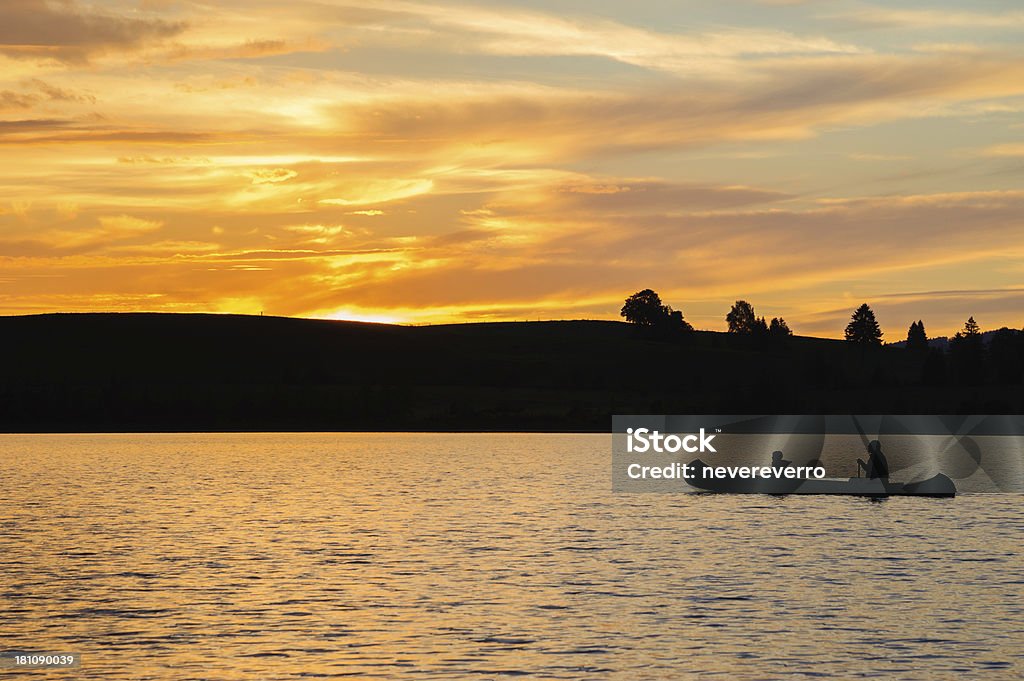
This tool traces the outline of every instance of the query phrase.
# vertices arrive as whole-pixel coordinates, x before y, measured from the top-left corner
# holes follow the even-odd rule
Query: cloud
[[[304,40],[306,51],[365,46],[423,53],[429,60],[441,54],[523,57],[587,57],[602,58],[658,72],[687,73],[716,71],[738,75],[742,70],[742,58],[757,55],[782,55],[863,52],[861,47],[824,36],[802,36],[779,28],[718,26],[713,30],[669,32],[654,31],[585,12],[545,12],[507,5],[400,2],[352,4],[294,3],[290,12],[282,12],[271,3],[250,1],[221,3],[213,17],[229,33],[252,29],[249,15],[262,16],[278,37],[253,40],[252,44],[267,44],[269,54],[300,50]],[[199,39],[196,47],[183,48],[183,53],[202,52],[208,39]],[[203,33],[202,21],[196,20],[197,31]]]
[[[150,220],[128,215],[99,216],[99,226],[95,228],[70,231],[60,231],[53,234],[51,238],[53,243],[60,247],[73,249],[85,246],[97,246],[154,232],[162,226],[163,222],[158,220]]]
[[[345,195],[341,197],[319,199],[320,205],[333,206],[351,206],[390,202],[409,198],[429,192],[434,186],[433,181],[426,179],[398,179],[361,182],[354,182],[343,188]]]
[[[124,214],[99,216],[92,224],[77,224],[53,226],[41,228],[30,221],[28,233],[24,238],[7,238],[2,242],[2,249],[8,256],[34,257],[70,255],[92,252],[108,248],[120,242],[146,236],[159,230],[165,223],[161,220],[152,220]],[[70,212],[64,211],[64,219],[74,222],[78,211]],[[22,219],[31,219],[28,209],[20,211]]]
[[[36,145],[60,143],[65,144],[99,144],[113,142],[171,145],[211,142],[217,141],[213,133],[172,130],[161,130],[115,129],[82,125],[70,120],[40,119],[36,120],[0,121],[0,133],[9,132],[20,132],[31,133],[37,131],[44,134],[27,134],[15,136],[0,136],[0,145]],[[55,132],[55,128],[62,132]]]
[[[27,81],[27,85],[37,91],[49,101],[60,102],[76,102],[92,104],[96,103],[96,97],[91,94],[79,92],[54,85],[38,79],[31,79]]]
[[[587,181],[567,183],[555,186],[541,197],[541,206],[549,206],[570,214],[585,213],[595,210],[602,211],[620,211],[638,214],[653,212],[682,212],[700,210],[712,210],[778,202],[792,197],[786,193],[739,185],[722,186],[705,183],[674,183],[661,180],[620,178],[613,182]]]
[[[285,227],[286,230],[300,235],[299,243],[304,244],[326,244],[332,242],[338,237],[346,234],[346,229],[341,225],[305,224],[301,225],[292,225]]]
[[[468,310],[532,304],[568,312],[581,300],[590,306],[601,304],[610,316],[625,293],[652,284],[688,310],[693,300],[712,299],[727,307],[727,300],[751,295],[786,308],[786,317],[812,331],[842,332],[826,326],[816,312],[844,298],[851,281],[860,281],[858,297],[885,293],[884,283],[872,290],[865,276],[898,281],[914,274],[951,266],[963,282],[971,281],[975,266],[991,267],[990,259],[1023,256],[1024,226],[1018,218],[1024,208],[1024,192],[984,192],[902,197],[871,197],[827,202],[824,207],[720,211],[633,217],[624,229],[620,212],[601,205],[563,220],[558,230],[551,227],[561,207],[555,205],[550,215],[535,215],[532,202],[517,217],[511,204],[505,208],[504,228],[474,227],[417,243],[417,249],[395,255],[402,267],[367,266],[354,263],[326,274],[321,297],[305,303],[326,310],[331,298],[368,309]],[[490,215],[479,215],[480,224],[487,225]]]
[[[833,15],[849,23],[873,27],[902,27],[918,29],[929,28],[953,28],[957,29],[980,28],[988,28],[1012,30],[1024,27],[1024,12],[1017,11],[994,13],[940,9],[930,10],[904,9],[896,7],[883,7],[861,6],[853,13]]]
[[[563,91],[539,88],[501,93],[491,88],[441,99],[429,95],[380,98],[335,108],[328,113],[348,135],[343,142],[351,150],[353,143],[369,149],[399,149],[435,153],[447,148],[469,157],[504,158],[524,163],[550,161],[582,154],[706,146],[725,142],[802,139],[814,135],[827,126],[864,125],[928,115],[959,102],[1024,95],[1024,58],[1010,54],[989,53],[981,55],[865,55],[853,57],[812,57],[762,61],[748,66],[750,81],[741,89],[706,83],[679,90],[662,88],[612,93]]]
[[[140,164],[172,165],[208,165],[212,162],[209,158],[201,157],[158,157],[147,155],[139,156],[122,156],[117,159],[118,163],[129,164],[135,165]]]
[[[263,298],[277,314],[325,314],[340,308],[390,315],[397,319],[505,318],[527,308],[555,317],[592,316],[613,318],[624,294],[651,285],[702,327],[718,328],[729,301],[751,297],[762,313],[782,314],[802,333],[840,334],[854,302],[871,301],[888,330],[925,316],[932,331],[961,324],[967,313],[983,312],[994,326],[1010,322],[998,304],[1020,299],[1014,287],[979,287],[979,274],[1022,259],[1024,192],[970,192],[883,197],[838,198],[811,204],[757,188],[704,185],[703,192],[718,198],[688,206],[682,201],[697,187],[623,178],[581,176],[519,195],[510,192],[495,198],[498,207],[462,213],[463,228],[428,238],[352,232],[333,222],[284,223],[279,231],[281,248],[252,248],[271,232],[265,230],[242,241],[249,248],[209,250],[201,239],[168,239],[158,220],[127,215],[104,215],[94,227],[51,233],[52,244],[65,252],[60,265],[40,259],[46,251],[21,249],[40,267],[78,279],[77,268],[90,268],[90,277],[122,278],[143,262],[150,290],[195,290],[194,304],[202,305],[202,291],[215,291],[215,300],[227,300],[243,293]],[[911,299],[887,293],[930,278],[961,287]],[[606,200],[660,191],[651,205],[606,203]],[[246,284],[219,279],[231,273],[267,274]],[[629,191],[602,193],[565,191],[570,188],[629,187]],[[119,259],[98,262],[88,253],[98,249]],[[554,203],[547,212],[536,209],[548,199],[582,203]],[[186,279],[198,269],[209,273],[210,279]],[[178,296],[168,305],[182,305],[189,298]]]
[[[283,182],[293,178],[297,177],[298,173],[294,170],[282,168],[276,168],[274,169],[260,169],[252,171],[248,175],[251,179],[251,184],[262,184]]]
[[[27,93],[4,90],[0,92],[0,111],[6,111],[18,109],[27,109],[32,107],[40,101],[40,97],[34,93]]]
[[[59,87],[38,79],[30,79],[25,82],[22,91],[0,90],[0,112],[21,109],[30,109],[42,103],[80,103],[95,104],[97,100],[94,96]]]
[[[994,145],[983,149],[981,153],[983,156],[1002,157],[1024,157],[1024,143],[1009,143],[1005,144]]]
[[[867,153],[862,152],[856,152],[848,154],[849,159],[863,161],[903,161],[910,160],[912,156],[893,154]]]
[[[403,3],[393,7],[433,29],[422,34],[422,39],[433,43],[435,49],[450,50],[498,55],[534,56],[597,56],[652,70],[685,73],[717,71],[737,73],[737,59],[752,55],[780,55],[863,52],[861,47],[823,37],[803,37],[782,30],[762,28],[732,28],[690,33],[669,33],[657,32],[590,15],[576,17],[504,7],[493,9],[479,6]],[[444,39],[449,32],[458,39]]]
[[[62,128],[72,124],[72,121],[56,119],[22,119],[18,120],[12,120],[0,121],[0,135],[8,135],[14,133],[30,133],[37,130],[51,131],[55,128]],[[22,138],[0,137],[0,144],[13,144]]]
[[[166,21],[161,19],[142,19],[97,12],[82,6],[74,0],[5,0],[0,6],[0,53],[14,58],[53,59],[69,62],[83,61],[93,54],[136,48],[150,41],[163,39],[180,33],[185,27],[183,23]]]
[[[258,40],[248,40],[238,43],[222,45],[180,44],[170,46],[162,56],[169,61],[203,60],[253,59],[299,52],[321,52],[331,49],[332,45],[326,41],[310,39],[294,41],[271,39],[262,39]]]

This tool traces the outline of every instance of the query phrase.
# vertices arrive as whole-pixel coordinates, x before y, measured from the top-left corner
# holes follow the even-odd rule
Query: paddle
[[[859,434],[866,452],[870,443],[870,442],[859,421],[855,415],[851,415],[851,417]],[[857,477],[860,478],[861,467],[858,462],[857,469]]]

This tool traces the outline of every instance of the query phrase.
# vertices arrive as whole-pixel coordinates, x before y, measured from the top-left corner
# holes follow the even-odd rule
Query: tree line
[[[1004,328],[985,334],[972,315],[948,342],[946,350],[930,343],[923,321],[913,322],[908,329],[906,340],[898,343],[919,360],[923,368],[923,380],[927,383],[942,383],[950,375],[959,383],[969,384],[979,382],[1019,382],[1024,375],[1024,330]],[[663,303],[659,295],[651,289],[645,289],[627,297],[619,313],[628,322],[663,335],[694,331],[693,326],[684,319],[681,311]],[[782,317],[765,318],[756,314],[753,305],[744,300],[736,300],[725,317],[729,333],[753,338],[784,339],[791,337],[793,332]],[[867,348],[882,346],[884,334],[870,306],[864,303],[854,310],[844,331],[846,342]]]
[[[659,295],[651,289],[644,289],[633,294],[626,299],[620,313],[627,321],[640,327],[662,332],[689,332],[694,330],[691,324],[684,319],[681,311],[663,303]],[[733,306],[726,318],[730,333],[768,337],[792,337],[792,332],[784,319],[780,317],[775,317],[768,321],[763,317],[757,317],[751,304],[740,299]]]

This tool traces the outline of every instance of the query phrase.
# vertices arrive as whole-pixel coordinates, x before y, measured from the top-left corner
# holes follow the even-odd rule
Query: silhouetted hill
[[[660,338],[621,322],[573,321],[465,324],[415,327],[255,316],[172,314],[60,314],[0,318],[0,428],[9,431],[172,430],[608,430],[613,413],[1023,413],[1024,407],[1019,372],[1012,380],[952,385],[942,362],[894,347],[864,348],[839,341],[797,337],[778,342],[705,331]]]

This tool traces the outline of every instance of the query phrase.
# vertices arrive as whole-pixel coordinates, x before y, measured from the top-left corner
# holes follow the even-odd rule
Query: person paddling
[[[858,457],[858,476],[863,468],[868,478],[879,478],[887,481],[889,474],[889,468],[886,458],[882,452],[879,440],[873,440],[867,445],[868,457],[867,463]]]
[[[782,469],[791,466],[793,462],[783,459],[783,452],[779,451],[774,451],[772,454],[772,460],[771,467],[775,469]]]

